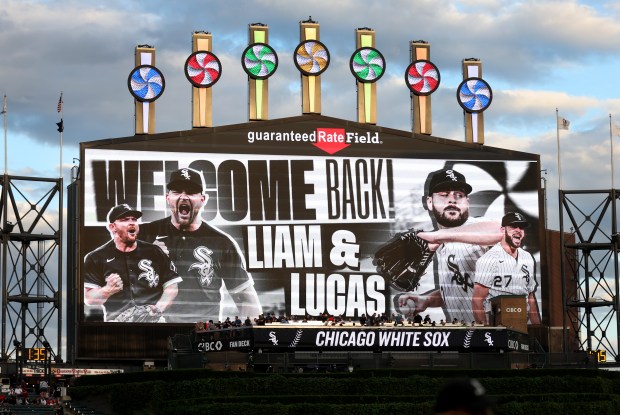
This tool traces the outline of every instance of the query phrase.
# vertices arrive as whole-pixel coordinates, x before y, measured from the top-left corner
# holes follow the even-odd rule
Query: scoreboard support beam
[[[248,76],[249,88],[249,121],[257,121],[268,120],[268,79],[255,79]],[[268,44],[269,27],[261,24],[254,24],[249,26],[249,44],[256,43],[263,43]]]
[[[155,102],[142,102],[135,99],[135,134],[151,134],[155,133]],[[135,49],[135,66],[146,65],[155,66],[155,48],[148,46],[137,46]]]
[[[419,134],[432,135],[432,118],[431,95],[418,95],[411,92],[412,106],[412,116],[413,132]],[[422,60],[430,60],[430,44],[419,41],[412,41],[410,44],[411,61]]]
[[[24,358],[29,357],[25,353],[36,349],[51,342],[56,344],[57,357],[61,355],[62,339],[62,263],[63,208],[62,197],[62,178],[38,178],[4,175],[2,182],[2,199],[0,229],[2,248],[2,343],[1,360],[6,361],[13,357],[20,365]],[[36,203],[26,200],[23,195],[26,188],[39,188],[43,195]],[[48,325],[56,330],[54,337],[47,331]],[[35,200],[38,195],[34,194],[30,200]],[[47,264],[58,264],[48,268]]]
[[[366,124],[371,124],[376,125],[377,121],[377,109],[376,105],[377,89],[376,82],[368,83],[363,83],[357,80],[357,110],[358,122]],[[356,29],[356,49],[363,47],[370,47],[375,48],[375,31],[369,28]]]
[[[482,112],[478,113],[472,113],[464,111],[465,135],[465,141],[469,143],[484,144],[484,116]],[[482,78],[482,62],[477,59],[465,59],[462,61],[463,73],[463,80],[474,77],[478,78]]]
[[[309,75],[301,74],[302,92],[302,114],[321,114],[321,75]],[[315,40],[320,41],[320,24],[310,21],[300,22],[300,41]]]
[[[212,110],[212,88],[199,88],[192,85],[192,112],[193,128],[209,127],[213,127]],[[212,52],[212,35],[209,33],[197,33],[192,34],[192,52],[205,51]]]

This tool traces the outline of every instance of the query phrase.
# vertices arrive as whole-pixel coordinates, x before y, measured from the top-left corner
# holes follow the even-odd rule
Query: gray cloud
[[[134,47],[146,43],[157,47],[157,66],[166,75],[166,93],[157,102],[157,132],[191,129],[191,89],[183,73],[183,62],[191,50],[191,33],[199,29],[213,32],[213,49],[223,62],[222,80],[213,87],[215,126],[247,121],[247,78],[239,63],[241,53],[248,42],[248,24],[263,21],[270,26],[270,41],[280,56],[279,70],[270,80],[270,118],[300,115],[300,78],[292,62],[292,52],[299,40],[299,22],[311,16],[321,24],[321,38],[331,51],[332,64],[323,77],[323,114],[353,121],[356,117],[355,82],[348,69],[349,58],[354,49],[354,29],[367,25],[377,31],[377,46],[387,59],[387,73],[378,85],[378,123],[383,126],[407,130],[411,129],[409,93],[402,78],[409,61],[409,41],[421,39],[431,42],[431,57],[442,73],[442,86],[433,96],[433,135],[463,140],[463,115],[455,99],[455,89],[461,80],[461,59],[475,56],[483,61],[483,74],[494,90],[494,102],[485,115],[486,143],[542,154],[543,166],[555,172],[555,107],[574,123],[569,134],[581,136],[566,146],[567,158],[574,164],[593,162],[604,167],[604,154],[593,153],[591,158],[568,156],[587,140],[600,141],[597,134],[605,130],[605,115],[620,110],[620,101],[590,95],[586,83],[617,82],[608,68],[620,60],[620,28],[616,23],[620,9],[612,3],[573,1],[464,1],[436,2],[431,0],[405,1],[337,1],[318,0],[301,8],[298,3],[282,0],[218,2],[204,0],[188,2],[149,1],[109,1],[104,4],[67,0],[33,2],[27,7],[17,0],[5,0],[0,17],[0,48],[5,64],[0,67],[0,90],[9,96],[8,132],[52,146],[57,142],[55,105],[61,90],[64,96],[66,162],[77,155],[77,142],[133,135],[133,101],[127,89],[127,78],[134,65]],[[580,176],[566,168],[566,183],[581,185]],[[575,82],[570,78],[576,74],[584,74]]]

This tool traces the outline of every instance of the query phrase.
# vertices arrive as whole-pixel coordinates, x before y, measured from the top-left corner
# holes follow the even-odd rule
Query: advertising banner
[[[286,326],[286,325],[239,328],[209,331],[197,335],[193,342],[195,351],[206,352],[238,351],[243,352],[257,351],[266,352],[326,351],[444,351],[481,352],[514,351],[529,352],[529,340],[526,334],[503,328],[475,327],[445,327],[427,328],[405,327],[354,327]]]
[[[150,309],[160,323],[216,322],[237,316],[244,320],[261,314],[316,317],[326,314],[354,321],[361,317],[423,314],[437,322],[463,320],[469,325],[475,318],[472,308],[476,261],[498,241],[502,217],[515,211],[527,224],[521,246],[533,259],[508,278],[492,281],[491,288],[503,289],[520,282],[514,293],[531,294],[540,301],[539,248],[539,165],[537,159],[472,160],[427,158],[408,151],[381,151],[381,143],[388,142],[378,132],[328,137],[329,128],[306,133],[290,133],[285,140],[282,135],[243,131],[240,141],[219,139],[212,143],[180,145],[153,143],[153,150],[136,146],[88,146],[83,152],[83,221],[80,250],[83,261],[80,277],[83,289],[83,321],[105,323],[118,321],[123,309],[140,304],[161,304],[165,310]],[[386,275],[376,260],[377,251],[403,232],[424,230],[434,256],[418,282],[408,286],[406,271],[396,279]],[[126,228],[144,242],[146,262],[107,250],[114,237],[110,223],[111,210],[122,203],[136,211],[137,227]],[[117,291],[104,301],[93,294],[108,285],[109,276],[123,268],[130,276],[116,280]],[[446,234],[438,240],[441,232],[469,229],[467,238]],[[164,259],[148,250],[152,243],[164,250]],[[356,143],[365,147],[357,152],[338,151]],[[166,257],[172,261],[172,273],[165,270]],[[488,298],[484,298],[484,313],[489,313]],[[487,224],[494,224],[495,231],[484,230]],[[314,151],[300,151],[301,145]]]
[[[343,328],[334,329],[306,328],[300,328],[296,330],[277,328],[273,328],[269,330],[254,330],[254,347],[269,350],[276,349],[280,351],[308,350],[361,351],[441,351],[488,352],[502,350],[509,350],[508,341],[508,330],[502,329],[479,328],[463,329],[439,329],[428,330],[411,328],[403,329],[385,329],[369,328],[365,329]]]

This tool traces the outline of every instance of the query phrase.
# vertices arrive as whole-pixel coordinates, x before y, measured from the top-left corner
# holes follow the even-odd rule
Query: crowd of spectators
[[[252,321],[249,316],[243,321],[241,320],[239,316],[235,316],[232,320],[229,316],[223,321],[214,322],[212,319],[207,322],[200,321],[195,324],[195,328],[196,332],[203,332],[209,330],[217,330],[231,328],[236,328],[244,326],[251,326],[253,325]]]
[[[196,332],[204,332],[208,330],[216,330],[248,326],[264,326],[268,324],[312,324],[330,326],[366,326],[370,327],[383,326],[402,326],[438,327],[447,326],[456,327],[475,326],[474,322],[469,323],[455,319],[450,322],[441,319],[439,323],[431,319],[430,315],[423,316],[420,314],[405,316],[399,313],[394,313],[391,315],[384,313],[363,314],[355,319],[346,317],[342,315],[337,316],[331,315],[326,312],[316,317],[308,315],[302,316],[288,316],[283,311],[279,314],[268,312],[252,319],[248,316],[242,321],[238,315],[233,318],[228,317],[223,321],[214,322],[211,320],[207,322],[196,322]]]
[[[56,414],[60,414],[64,413],[60,400],[60,396],[55,393],[50,393],[50,389],[48,383],[45,379],[40,380],[30,387],[24,379],[13,384],[6,390],[0,393],[0,414],[10,414],[16,412],[11,408],[15,406],[26,407],[47,407],[54,408]]]

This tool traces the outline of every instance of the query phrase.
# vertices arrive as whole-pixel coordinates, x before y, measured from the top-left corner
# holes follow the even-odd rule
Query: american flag
[[[61,93],[57,106],[57,111],[59,114],[62,110],[62,106],[63,102],[62,97],[62,93]]]

